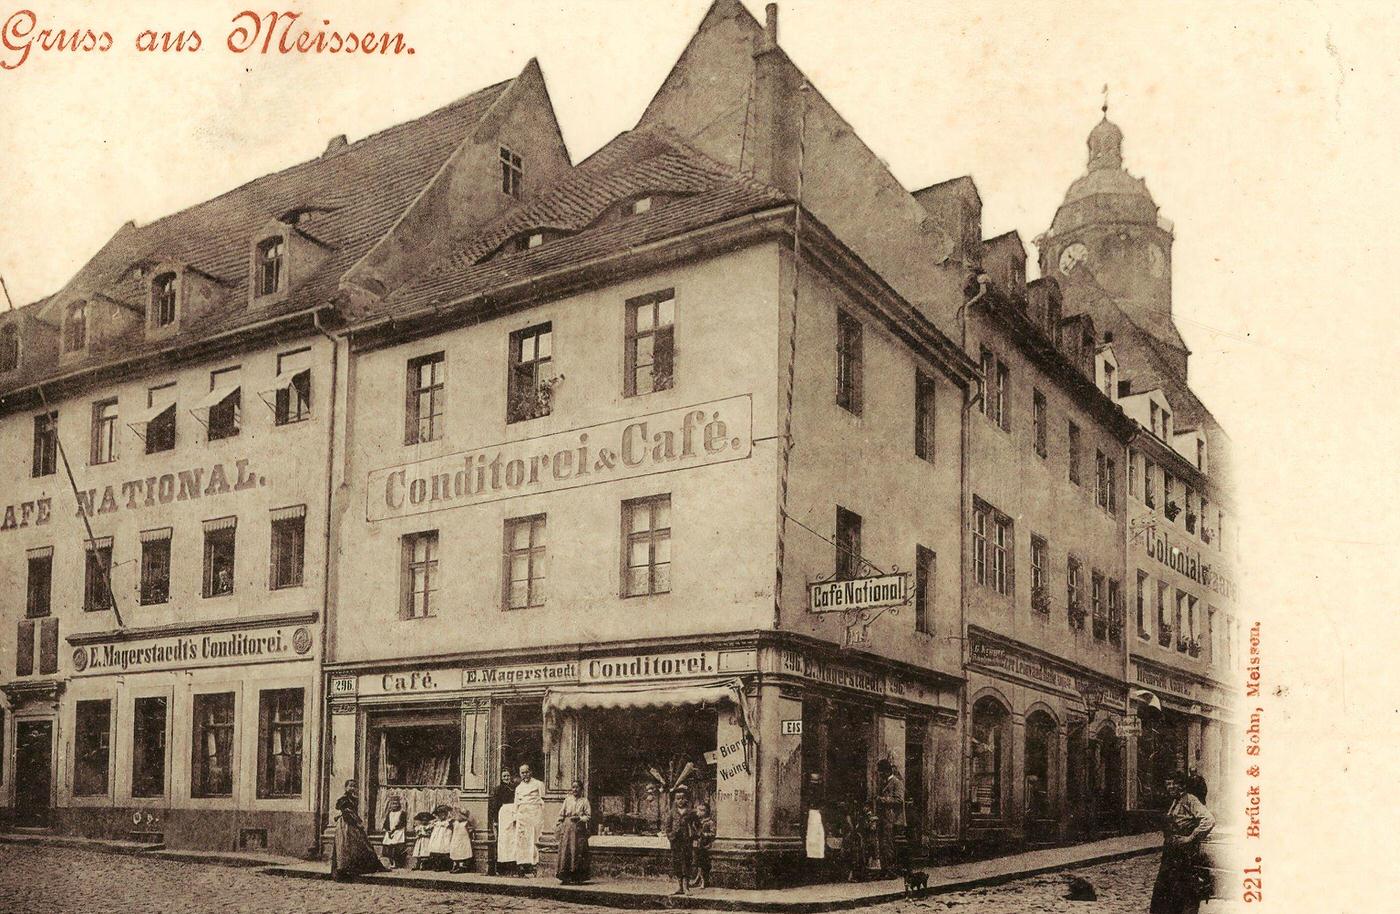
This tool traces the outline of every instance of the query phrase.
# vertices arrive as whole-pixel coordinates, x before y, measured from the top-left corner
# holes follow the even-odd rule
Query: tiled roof
[[[443,303],[506,284],[787,202],[785,194],[699,154],[663,127],[622,134],[575,169],[572,176],[550,192],[500,215],[422,277],[405,284],[372,310],[377,314],[404,313],[437,303]],[[490,256],[508,240],[543,228],[566,235],[535,248]],[[648,212],[623,218],[605,218],[617,203],[656,194],[663,201]]]
[[[224,300],[210,316],[172,338],[149,340],[139,330],[96,350],[81,364],[93,366],[197,339],[328,301],[337,289],[340,276],[385,235],[510,83],[506,81],[478,91],[421,117],[371,135],[318,158],[257,179],[207,201],[142,226],[125,225],[79,273],[74,284],[125,303],[144,312],[145,282],[132,267],[162,261],[183,264],[219,280]],[[330,254],[313,277],[298,279],[287,299],[272,307],[248,308],[248,256],[257,232],[273,220],[298,211],[297,230],[330,247]],[[0,390],[11,390],[59,373],[52,364],[24,364],[16,373],[0,378]],[[28,306],[35,314],[56,296]],[[56,326],[57,314],[47,319]]]

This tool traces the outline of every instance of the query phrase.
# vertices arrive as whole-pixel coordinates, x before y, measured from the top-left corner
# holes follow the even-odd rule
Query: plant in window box
[[[1169,521],[1174,521],[1181,511],[1180,506],[1174,501],[1168,501],[1164,508],[1164,513]]]
[[[1172,642],[1173,626],[1167,623],[1161,623],[1159,626],[1159,644],[1164,647],[1169,647]]]
[[[1067,604],[1067,614],[1073,628],[1083,629],[1087,615],[1086,611],[1080,602],[1074,601]]]
[[[1050,609],[1051,602],[1049,593],[1043,585],[1033,587],[1031,597],[1031,604],[1034,611],[1044,614],[1048,614]]]
[[[509,405],[510,421],[522,421],[542,417],[550,414],[556,389],[564,380],[564,374],[548,378],[541,378],[533,388],[528,388],[515,394]]]
[[[1189,640],[1183,635],[1177,637],[1176,648],[1179,652],[1183,652],[1187,651]]]
[[[1192,638],[1187,641],[1187,651],[1190,656],[1197,657],[1201,654],[1202,645],[1199,638]]]

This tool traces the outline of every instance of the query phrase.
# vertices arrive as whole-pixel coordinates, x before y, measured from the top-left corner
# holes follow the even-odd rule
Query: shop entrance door
[[[910,720],[907,724],[905,754],[905,787],[907,838],[910,857],[921,860],[925,852],[925,842],[927,807],[925,784],[925,762],[924,749],[927,730],[923,721]]]
[[[52,763],[53,757],[53,722],[49,720],[16,722],[16,763],[15,767],[16,789],[16,823],[28,827],[43,827],[49,825],[51,817],[51,795],[53,783]]]

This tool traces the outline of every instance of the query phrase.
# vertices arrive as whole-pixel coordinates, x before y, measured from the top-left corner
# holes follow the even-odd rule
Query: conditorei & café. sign
[[[100,675],[296,660],[308,657],[314,645],[314,634],[309,626],[288,626],[273,628],[252,628],[203,634],[186,635],[82,645],[74,648],[72,657],[74,675]]]
[[[746,395],[410,463],[371,471],[367,478],[367,518],[371,522],[598,483],[747,458],[752,447],[752,400]]]

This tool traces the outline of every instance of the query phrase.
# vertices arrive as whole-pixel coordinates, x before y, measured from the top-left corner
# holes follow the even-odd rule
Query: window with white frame
[[[671,591],[671,495],[665,494],[624,501],[622,507],[622,515],[624,535],[623,580],[622,595],[626,597],[667,593]]]
[[[546,514],[539,514],[531,516],[506,519],[504,527],[503,589],[503,602],[506,609],[519,609],[541,606],[545,602]]]
[[[401,538],[401,563],[402,617],[408,619],[427,618],[435,615],[435,593],[438,586],[438,530],[430,530],[406,535]]]

